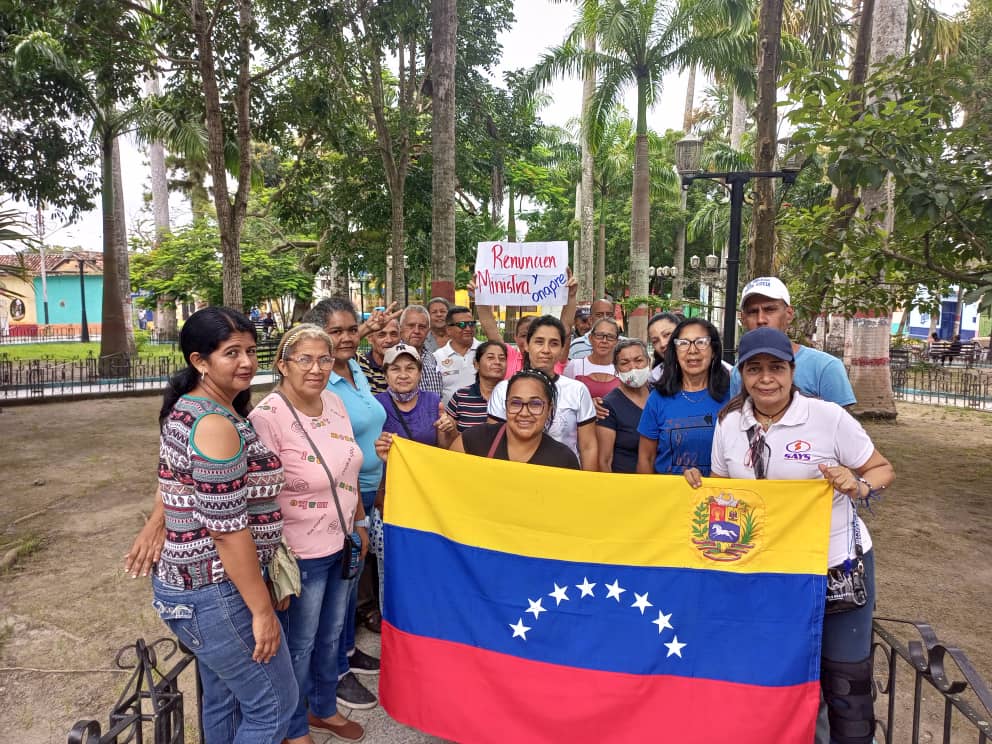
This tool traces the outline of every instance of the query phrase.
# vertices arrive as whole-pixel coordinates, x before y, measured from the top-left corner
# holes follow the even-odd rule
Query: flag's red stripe
[[[788,687],[766,687],[673,676],[646,676],[579,669],[526,660],[462,644],[412,635],[383,622],[380,700],[393,719],[431,734],[467,744],[504,743],[516,744],[606,742],[676,742],[680,744],[711,744],[722,741],[744,744],[808,744],[812,741],[820,688],[816,681]]]

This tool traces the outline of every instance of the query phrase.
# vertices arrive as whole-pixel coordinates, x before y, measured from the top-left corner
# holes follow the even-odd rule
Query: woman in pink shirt
[[[364,456],[355,440],[344,404],[338,396],[326,389],[333,362],[333,342],[320,326],[305,324],[286,332],[277,350],[275,366],[280,376],[279,387],[256,406],[249,417],[261,441],[282,458],[286,483],[278,498],[284,517],[284,538],[298,559],[302,586],[301,596],[287,599],[278,607],[300,691],[299,703],[288,730],[289,744],[313,744],[308,727],[322,729],[345,741],[359,741],[365,736],[363,727],[336,711],[338,645],[344,625],[350,581],[342,578],[342,561],[350,559],[350,534],[357,530],[364,554],[368,547],[367,524],[357,481]],[[330,470],[345,524],[343,529],[325,464]]]

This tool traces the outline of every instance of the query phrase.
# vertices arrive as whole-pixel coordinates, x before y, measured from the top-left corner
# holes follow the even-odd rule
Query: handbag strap
[[[506,424],[505,423],[500,426],[488,451],[486,457],[492,459],[494,456],[495,452],[502,440],[504,436],[506,428]]]
[[[293,415],[302,432],[307,440],[316,458],[323,468],[328,478],[343,534],[351,533],[354,529],[353,523],[345,532],[345,521],[338,496],[335,483],[335,479],[323,457],[310,436],[307,430],[303,425],[295,408],[285,395],[278,389],[275,392],[285,403]]]
[[[396,414],[398,419],[409,439],[413,440],[414,436],[405,419],[403,412],[399,409],[395,400],[387,391],[387,395],[389,395],[389,399]]]

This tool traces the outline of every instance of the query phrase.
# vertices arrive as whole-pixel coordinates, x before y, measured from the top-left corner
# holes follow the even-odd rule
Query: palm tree
[[[668,70],[684,68],[696,62],[708,71],[736,57],[742,49],[742,29],[737,20],[746,9],[746,4],[728,0],[686,0],[670,5],[662,0],[613,0],[601,4],[595,18],[598,47],[596,51],[586,51],[582,44],[588,29],[589,18],[583,15],[563,44],[547,52],[532,71],[534,83],[545,85],[559,75],[581,74],[590,69],[598,70],[599,80],[588,116],[591,136],[594,141],[604,126],[611,110],[626,89],[633,86],[637,93],[636,138],[631,218],[630,292],[637,297],[647,295],[650,227],[650,189],[647,111],[660,95],[663,76]],[[646,315],[642,318],[635,312],[631,333],[643,335],[646,328]],[[694,34],[696,27],[708,29],[704,33]],[[726,23],[716,23],[716,18],[726,18]]]

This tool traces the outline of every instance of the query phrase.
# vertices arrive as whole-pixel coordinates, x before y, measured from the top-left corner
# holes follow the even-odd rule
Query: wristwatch
[[[354,528],[362,527],[367,528],[369,527],[369,520],[367,516],[360,520],[355,520],[354,524]]]

